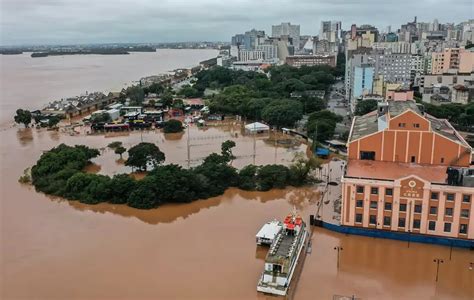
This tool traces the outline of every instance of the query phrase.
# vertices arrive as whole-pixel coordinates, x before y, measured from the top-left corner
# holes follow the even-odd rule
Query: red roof
[[[203,100],[201,99],[203,98],[192,98],[188,99],[185,99],[184,102],[188,105],[198,105],[203,106],[204,104]]]

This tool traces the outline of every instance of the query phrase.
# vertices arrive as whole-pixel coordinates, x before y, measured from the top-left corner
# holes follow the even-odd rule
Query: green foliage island
[[[143,179],[137,180],[128,174],[119,174],[112,177],[98,174],[91,174],[84,172],[84,168],[91,163],[91,159],[100,156],[100,151],[82,145],[70,146],[62,144],[44,153],[31,169],[31,181],[37,191],[89,204],[94,204],[105,202],[116,204],[125,204],[132,207],[142,209],[151,209],[166,203],[184,203],[216,196],[223,194],[228,187],[236,187],[247,190],[260,190],[265,191],[274,188],[283,188],[287,186],[300,186],[313,180],[310,173],[321,164],[317,159],[307,159],[301,156],[295,158],[293,166],[273,165],[260,166],[248,165],[240,171],[228,164],[235,158],[232,153],[232,149],[236,144],[232,141],[227,141],[222,144],[222,150],[221,154],[213,153],[204,159],[203,163],[196,167],[187,169],[175,164],[163,165],[165,155],[156,145],[149,143],[140,143],[129,149],[126,164],[141,170],[146,170],[148,165],[152,168]],[[116,142],[109,145],[110,149],[120,149],[122,143]]]

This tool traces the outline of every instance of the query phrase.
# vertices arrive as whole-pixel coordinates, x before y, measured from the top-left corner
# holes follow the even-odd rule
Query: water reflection
[[[17,138],[22,147],[30,144],[33,140],[33,129],[31,128],[19,128],[16,133]]]
[[[109,213],[125,217],[133,217],[145,223],[154,225],[162,223],[171,223],[179,219],[184,219],[203,210],[218,206],[224,202],[231,201],[234,199],[239,199],[264,203],[284,199],[298,210],[303,211],[318,199],[320,194],[309,187],[296,189],[290,188],[265,192],[245,191],[235,188],[230,188],[221,196],[195,201],[190,203],[178,204],[166,204],[154,209],[146,210],[142,210],[129,207],[125,205],[121,205],[105,203],[96,204],[96,205],[85,204],[78,201],[65,201],[72,207],[80,211],[91,212],[102,214]],[[146,174],[143,172],[131,174],[137,179],[143,178]],[[61,202],[57,197],[49,197],[52,201]],[[88,167],[88,172],[95,171],[93,166]]]
[[[165,140],[170,141],[172,141],[181,140],[185,133],[184,134],[184,130],[183,132],[177,133],[165,133],[164,136]]]

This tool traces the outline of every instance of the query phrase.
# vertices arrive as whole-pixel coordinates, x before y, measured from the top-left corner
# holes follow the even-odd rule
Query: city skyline
[[[322,20],[341,20],[343,30],[349,30],[351,24],[371,24],[383,31],[388,25],[394,29],[418,16],[418,22],[431,22],[436,18],[441,23],[458,23],[472,18],[472,3],[468,0],[459,1],[447,10],[446,2],[431,0],[414,2],[410,1],[400,1],[395,4],[384,4],[371,0],[332,1],[330,4],[323,1],[297,1],[287,0],[254,2],[243,0],[225,3],[214,0],[161,2],[157,3],[147,0],[140,0],[133,3],[124,0],[111,2],[107,0],[90,3],[84,0],[69,1],[63,0],[25,0],[21,1],[1,0],[1,45],[96,43],[135,43],[202,41],[228,41],[233,34],[253,28],[264,30],[270,35],[272,25],[288,22],[301,25],[301,35],[318,35]],[[379,13],[373,14],[374,8]]]

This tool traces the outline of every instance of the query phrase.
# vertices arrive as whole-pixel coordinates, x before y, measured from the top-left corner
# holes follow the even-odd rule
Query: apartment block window
[[[377,209],[377,201],[370,201],[370,209]]]
[[[445,222],[444,225],[444,232],[451,232],[451,226],[452,224],[448,222]]]
[[[392,211],[390,210],[392,210],[392,203],[390,202],[385,202],[384,206],[384,210]]]
[[[388,196],[392,196],[393,194],[393,189],[391,188],[386,188],[385,191],[385,195]]]
[[[406,212],[407,205],[405,204],[400,203],[399,208],[400,211],[402,212]]]
[[[356,188],[356,192],[359,193],[364,193],[364,187],[362,186],[357,186]]]
[[[398,227],[404,228],[406,224],[406,222],[405,218],[399,218],[398,225]]]
[[[468,227],[467,224],[460,224],[459,231],[460,234],[467,234]]]
[[[417,205],[419,204],[415,205],[414,210],[415,213],[421,213],[422,211],[422,205]]]
[[[362,223],[363,218],[362,215],[363,214],[356,214],[355,218],[355,222],[358,223]]]
[[[469,218],[469,209],[462,209],[461,212],[461,214],[460,214],[462,218]]]
[[[399,123],[398,126],[399,124],[399,128],[405,128],[406,124],[407,123]]]
[[[420,124],[418,123],[414,123],[413,126],[415,128],[420,128]]]
[[[416,229],[420,229],[421,220],[417,219],[414,219],[416,220],[413,220],[413,228]]]
[[[429,230],[434,231],[436,227],[436,221],[429,221],[428,228]]]
[[[370,215],[369,218],[369,224],[374,225],[376,225],[376,215]]]
[[[416,161],[416,157],[415,156],[411,156],[411,163],[415,163]]]
[[[360,159],[363,160],[375,160],[375,155],[376,155],[374,151],[360,151]]]
[[[383,221],[383,225],[386,226],[391,226],[391,217],[389,216],[384,216]]]
[[[453,214],[453,208],[446,208],[445,211],[445,216],[452,216]]]
[[[463,195],[462,202],[466,203],[470,203],[471,199],[471,195]]]
[[[371,194],[373,195],[377,195],[378,193],[378,188],[376,187],[372,187],[371,190]]]
[[[443,156],[440,160],[440,163],[444,163],[444,159]]]
[[[429,213],[432,215],[436,215],[437,214],[438,208],[435,206],[431,206],[430,209]]]
[[[439,198],[439,193],[437,192],[432,192],[431,195],[431,199],[434,200],[438,200]]]
[[[359,208],[363,207],[363,200],[357,200],[356,203],[356,207],[360,207]]]
[[[446,200],[449,201],[454,201],[455,195],[452,193],[447,193],[446,196]]]

